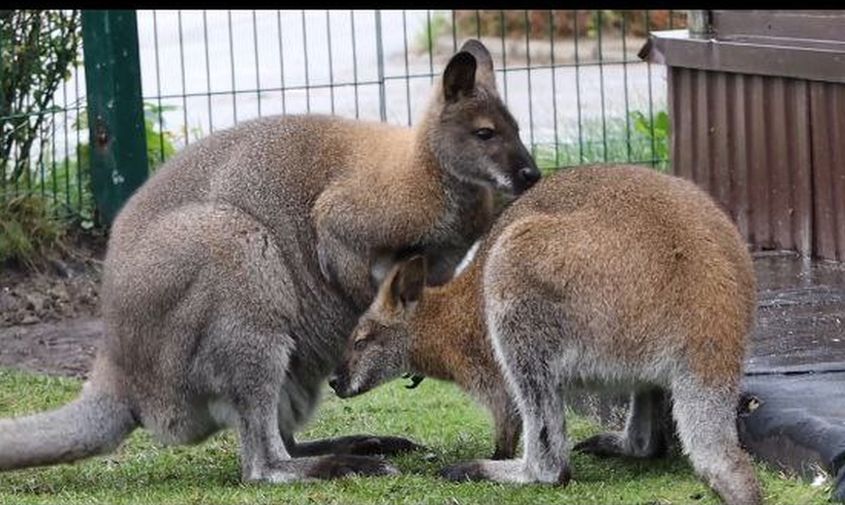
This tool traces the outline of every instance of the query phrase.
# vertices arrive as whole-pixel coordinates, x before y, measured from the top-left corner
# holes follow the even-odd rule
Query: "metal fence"
[[[259,116],[284,113],[325,113],[413,126],[419,117],[433,80],[465,37],[480,37],[493,55],[500,92],[522,127],[523,136],[541,166],[548,169],[598,161],[643,163],[665,169],[668,163],[665,68],[642,61],[636,56],[650,30],[685,27],[685,13],[666,11],[137,11],[139,61],[145,118],[145,136],[150,170],[183,147],[214,131]],[[25,175],[14,178],[4,166],[1,192],[37,191],[87,220],[94,215],[90,189],[89,158],[84,71],[80,65],[61,87],[49,109],[37,113],[45,119],[44,142],[36,151]]]

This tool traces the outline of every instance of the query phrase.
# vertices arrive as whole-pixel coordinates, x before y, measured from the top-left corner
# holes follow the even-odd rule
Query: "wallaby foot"
[[[332,454],[339,455],[349,455],[370,456],[381,455],[390,456],[407,452],[425,450],[426,448],[407,439],[400,437],[360,435],[352,435],[334,438],[303,442],[295,442],[292,437],[285,437],[285,445],[289,453],[294,457],[312,456]]]
[[[256,401],[257,406],[244,410],[241,420],[241,457],[243,477],[245,481],[258,482],[281,483],[319,479],[332,479],[349,475],[374,476],[396,475],[400,472],[387,461],[379,458],[349,455],[336,455],[315,457],[291,458],[283,443],[278,427],[275,405],[269,400],[266,405]]]
[[[280,360],[263,363],[256,359],[254,364],[246,369],[237,369],[242,373],[229,382],[231,388],[227,397],[229,404],[237,414],[237,428],[239,433],[242,480],[256,482],[281,483],[319,479],[330,479],[351,475],[395,475],[400,472],[392,465],[382,459],[351,455],[293,458],[285,445],[279,426],[279,385],[268,382],[266,378],[281,378],[285,376],[286,360]]]
[[[677,382],[673,387],[673,413],[684,452],[688,455],[697,473],[706,480],[727,505],[758,505],[762,503],[761,489],[749,456],[739,447],[736,424],[736,412],[737,394],[727,388],[705,388],[688,378]]]
[[[346,455],[291,459],[266,465],[246,476],[244,480],[251,482],[263,482],[276,484],[300,481],[327,480],[351,476],[382,476],[399,475],[399,470],[391,464],[383,459],[370,457]]]
[[[588,438],[574,445],[573,450],[580,452],[590,454],[599,457],[628,456],[630,455],[627,448],[625,432],[606,432]]]
[[[399,470],[394,466],[385,460],[378,458],[362,456],[348,455],[336,455],[322,458],[307,472],[308,477],[320,479],[332,479],[349,475],[368,476],[380,476],[399,475]]]
[[[601,457],[620,456],[639,458],[653,458],[665,455],[667,448],[665,433],[665,425],[663,417],[665,400],[665,393],[659,389],[644,391],[632,392],[626,424],[624,431],[603,433],[589,438],[575,445],[573,449],[577,451]]]
[[[444,468],[440,473],[440,477],[453,481],[481,481],[486,480],[505,483],[530,483],[537,482],[536,478],[525,470],[525,464],[523,460],[506,460],[502,461],[488,460],[476,460],[455,464]],[[568,465],[564,465],[559,472],[554,480],[544,480],[543,482],[567,487],[571,479],[571,471]]]

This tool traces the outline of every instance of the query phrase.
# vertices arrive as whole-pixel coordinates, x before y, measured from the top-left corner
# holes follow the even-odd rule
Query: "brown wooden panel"
[[[713,104],[711,111],[711,124],[709,134],[710,156],[711,194],[716,198],[717,202],[735,218],[735,214],[732,210],[732,194],[734,181],[731,175],[730,156],[730,148],[728,142],[731,123],[729,119],[731,111],[729,107],[730,101],[727,86],[727,73],[717,72],[712,78],[708,87],[708,102]]]
[[[820,83],[810,83],[810,110],[813,132],[812,156],[813,160],[814,222],[814,246],[818,255],[830,259],[845,260],[845,184],[845,106],[845,86]]]
[[[730,119],[726,131],[728,138],[727,146],[730,163],[729,170],[732,182],[731,205],[731,214],[743,236],[747,238],[750,236],[750,195],[748,158],[745,147],[748,143],[747,110],[747,103],[744,97],[744,93],[746,77],[741,74],[731,74],[729,76],[730,85],[727,90],[726,103]]]
[[[791,84],[788,95],[790,103],[788,107],[789,115],[784,126],[786,144],[790,150],[789,155],[790,162],[788,168],[791,178],[790,186],[791,204],[790,212],[793,241],[793,249],[805,255],[812,254],[812,171],[811,140],[812,131],[810,127],[809,87],[807,81],[787,79]]]
[[[712,106],[708,96],[709,79],[700,72],[691,72],[691,85],[695,100],[691,108],[693,114],[692,123],[694,129],[692,133],[694,158],[692,169],[693,179],[700,185],[712,193],[712,182],[709,150],[710,144],[710,131],[711,125],[709,112]]]
[[[813,211],[808,93],[807,81],[777,77],[735,74],[672,67],[669,77],[672,88],[671,112],[673,128],[673,172],[691,179],[704,188],[727,210],[744,236],[758,249],[791,249],[810,255]]]
[[[831,121],[827,87],[821,83],[810,83],[810,91],[812,127],[814,131],[812,146],[813,164],[814,226],[814,250],[820,257],[833,258],[837,257],[834,193],[832,178],[834,164],[831,141]]]
[[[673,94],[671,120],[674,136],[672,159],[677,160],[677,174],[688,179],[694,180],[692,171],[694,164],[692,144],[693,146],[692,134],[694,130],[691,114],[691,106],[693,98],[690,93],[693,88],[689,81],[693,72],[688,69],[672,67]]]
[[[769,153],[770,209],[770,224],[772,244],[775,249],[793,249],[790,211],[792,207],[790,188],[790,166],[789,149],[792,139],[787,139],[787,112],[792,104],[787,101],[786,85],[783,78],[769,78],[767,102],[774,104],[778,103],[784,105],[768,107],[767,135]]]
[[[748,137],[749,141],[746,146],[749,163],[751,210],[751,229],[750,239],[753,244],[765,249],[771,249],[773,245],[770,230],[770,210],[769,189],[770,181],[768,177],[769,167],[768,163],[769,153],[767,149],[768,143],[766,132],[767,119],[767,89],[764,85],[764,78],[757,75],[749,76],[745,92],[745,98],[748,104],[749,121],[746,126],[750,129]]]
[[[828,113],[832,120],[832,127],[829,139],[833,148],[831,174],[835,208],[834,228],[836,235],[837,252],[836,259],[845,260],[845,85],[827,85],[831,95],[831,102],[828,108]]]

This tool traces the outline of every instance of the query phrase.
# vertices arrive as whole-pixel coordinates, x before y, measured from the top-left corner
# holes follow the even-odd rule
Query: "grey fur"
[[[89,384],[75,401],[52,411],[14,419],[0,420],[0,470],[51,463],[69,461],[109,452],[115,449],[120,441],[135,428],[136,423],[126,404],[106,392],[94,390]]]
[[[506,189],[516,193],[531,184],[516,177],[527,164],[537,171],[514,129],[502,132],[505,154],[473,137],[474,120],[483,108],[493,121],[510,126],[511,119],[492,86],[478,79],[472,95],[445,104],[439,83],[423,122],[416,130],[321,116],[268,117],[246,122],[192,144],[166,163],[128,202],[112,226],[101,295],[106,334],[95,363],[96,371],[80,400],[55,412],[0,423],[0,460],[4,469],[68,461],[114,448],[138,424],[160,441],[169,444],[197,443],[224,427],[239,432],[242,475],[245,480],[280,482],[342,476],[349,473],[395,474],[397,470],[383,460],[358,456],[319,457],[326,453],[394,452],[415,447],[408,441],[363,436],[296,444],[292,434],[307,421],[319,401],[320,386],[340,358],[349,331],[375,292],[370,277],[376,259],[413,246],[452,263],[439,269],[450,273],[460,256],[491,223],[490,186],[510,180]],[[410,204],[423,219],[409,219],[400,211]],[[479,176],[477,163],[487,172]]]

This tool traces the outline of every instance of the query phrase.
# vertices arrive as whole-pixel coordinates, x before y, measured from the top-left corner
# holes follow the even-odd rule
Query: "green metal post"
[[[148,168],[141,86],[137,26],[135,11],[110,10],[106,11],[87,10],[82,12],[82,24],[90,141],[90,163],[93,191],[102,223],[110,224],[124,203],[147,178]]]

